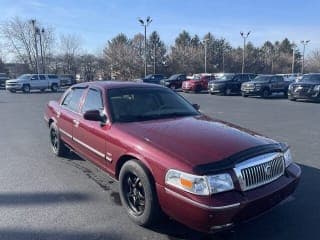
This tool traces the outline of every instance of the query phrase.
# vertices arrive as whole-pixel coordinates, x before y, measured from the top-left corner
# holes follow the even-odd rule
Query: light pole
[[[144,28],[144,63],[145,77],[147,74],[147,40],[146,33],[147,27],[152,21],[151,17],[149,16],[144,20],[143,21],[140,17],[138,20]]]
[[[304,72],[304,68],[305,56],[305,51],[306,45],[311,41],[309,40],[302,40],[301,42],[303,45],[303,57],[302,61],[301,74],[305,73]]]
[[[240,34],[243,39],[243,51],[242,66],[242,74],[244,73],[245,63],[245,54],[246,40],[250,34],[251,31],[250,31],[246,33],[242,32],[240,32]]]
[[[37,36],[37,31],[39,31],[39,27],[38,29],[35,24],[36,24],[36,20],[34,19],[33,19],[29,22],[31,22],[34,32],[34,44],[36,55],[35,62],[36,60],[36,70],[38,75],[39,73],[39,69],[38,58],[38,54],[37,39],[36,34]]]
[[[204,46],[204,72],[207,73],[207,41],[210,39],[205,39],[203,40]]]
[[[292,74],[294,74],[295,59],[295,54],[296,46],[294,42],[293,41],[292,48]]]
[[[43,29],[42,27],[41,32],[39,29],[39,35],[40,45],[41,61],[42,67],[42,71],[45,75],[45,64],[44,60],[45,62],[44,58],[45,58],[44,56],[44,52],[42,40],[42,36],[44,35],[45,31],[44,27]]]

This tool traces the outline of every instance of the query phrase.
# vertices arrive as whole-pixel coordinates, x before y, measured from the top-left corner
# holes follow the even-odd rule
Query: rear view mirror
[[[196,109],[197,111],[200,110],[200,105],[198,104],[193,104],[191,105],[195,108],[193,109]]]

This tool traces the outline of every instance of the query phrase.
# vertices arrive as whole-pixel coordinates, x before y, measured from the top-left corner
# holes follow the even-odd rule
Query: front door
[[[99,110],[103,114],[105,113],[102,95],[102,90],[95,88],[89,88],[85,97],[83,105],[81,109],[81,116],[77,127],[73,135],[74,139],[78,144],[82,145],[83,154],[92,161],[103,168],[106,166],[106,163],[111,162],[111,158],[106,151],[106,133],[109,126],[96,121],[90,121],[83,118],[83,114],[87,111],[92,110]]]

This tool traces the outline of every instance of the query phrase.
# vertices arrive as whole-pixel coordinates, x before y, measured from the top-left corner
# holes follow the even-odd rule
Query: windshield
[[[180,74],[176,74],[171,76],[167,79],[170,80],[175,80],[179,75]]]
[[[192,105],[179,95],[167,89],[153,88],[122,88],[120,89],[110,89],[108,92],[109,105],[114,123],[115,122],[132,122],[143,121],[166,118],[190,116],[199,115],[199,113],[194,109]]]
[[[320,75],[304,75],[301,80],[300,82],[308,82],[319,83],[320,85]]]
[[[269,81],[271,78],[271,76],[258,76],[254,78],[254,81]]]
[[[231,79],[235,76],[233,74],[229,74],[227,75],[223,75],[216,80],[233,80]]]
[[[16,79],[25,80],[26,80],[30,78],[30,74],[24,74],[20,76]]]

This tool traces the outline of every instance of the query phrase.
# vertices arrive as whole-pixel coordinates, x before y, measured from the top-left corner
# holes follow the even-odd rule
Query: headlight
[[[293,161],[290,149],[288,148],[284,153],[285,166],[288,167],[292,162],[293,164]]]
[[[164,82],[165,85],[170,85],[170,82],[166,82],[168,81]]]
[[[216,175],[212,175],[207,177],[210,190],[210,193],[215,193],[227,191],[234,189],[234,187],[232,179],[230,175],[228,174],[220,174]]]
[[[317,85],[314,87],[314,91],[320,91],[320,85]]]
[[[288,88],[290,90],[294,89],[293,88],[293,84],[290,84]]]
[[[215,193],[232,190],[234,187],[232,179],[229,174],[222,174],[207,176],[199,176],[186,173],[176,170],[172,169],[167,172],[165,179],[166,184],[170,185],[191,193],[198,195],[209,195]]]

